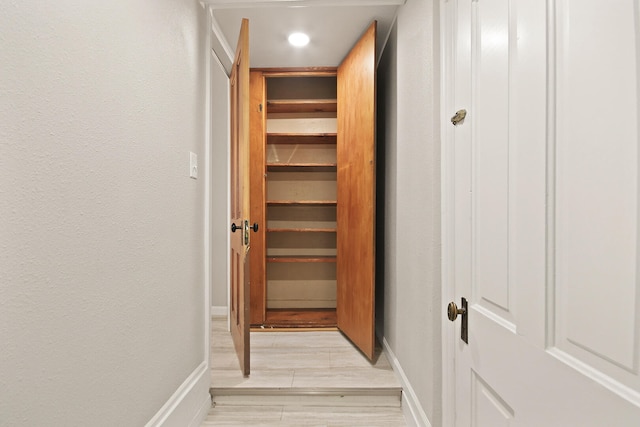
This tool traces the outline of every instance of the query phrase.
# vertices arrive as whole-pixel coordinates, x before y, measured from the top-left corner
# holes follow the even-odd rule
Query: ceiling
[[[374,19],[378,22],[377,31],[377,46],[379,55],[394,19],[397,9],[405,0],[256,0],[249,1],[235,0],[209,0],[205,2],[212,7],[212,13],[214,35],[211,46],[228,72],[236,43],[242,18],[249,18],[250,54],[251,67],[292,67],[337,66]],[[298,48],[291,46],[287,40],[288,35],[294,32],[303,32],[310,36],[310,42],[306,47]]]

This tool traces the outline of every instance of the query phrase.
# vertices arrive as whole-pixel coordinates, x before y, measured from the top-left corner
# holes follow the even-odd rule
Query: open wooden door
[[[343,61],[338,68],[337,83],[337,165],[337,323],[340,330],[370,359],[374,357],[375,337],[375,273],[375,95],[375,83],[376,23],[374,21]]]
[[[231,179],[230,185],[231,233],[231,278],[230,327],[233,340],[243,375],[248,376],[250,371],[249,316],[250,310],[249,275],[249,202],[249,44],[249,27],[247,19],[243,19],[230,79],[230,100],[231,136],[230,145],[231,163],[230,167]]]

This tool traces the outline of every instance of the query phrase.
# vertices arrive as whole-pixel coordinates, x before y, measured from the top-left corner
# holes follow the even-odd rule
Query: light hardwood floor
[[[298,406],[225,406],[212,409],[206,419],[201,425],[205,427],[212,426],[261,426],[265,427],[278,426],[300,426],[353,427],[385,427],[406,426],[401,410],[397,408],[345,407],[320,407]]]
[[[401,405],[401,388],[385,355],[378,351],[375,361],[371,364],[339,331],[291,332],[251,332],[251,374],[247,379],[241,375],[230,335],[226,330],[226,317],[214,317],[212,324],[212,393],[214,405],[202,426],[244,425],[277,426],[405,426]]]

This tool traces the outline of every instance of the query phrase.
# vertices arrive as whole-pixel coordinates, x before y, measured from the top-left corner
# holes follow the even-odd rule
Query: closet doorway
[[[249,73],[249,60],[237,52],[231,79],[231,116],[232,144],[231,151],[232,219],[236,219],[231,226],[231,327],[235,347],[245,376],[249,374],[249,325],[299,327],[337,326],[370,361],[374,358],[375,216],[375,90],[376,22],[373,22],[336,69],[254,69]],[[247,204],[246,185],[249,181],[250,213],[237,218],[233,209]],[[248,41],[249,24],[245,19],[238,44],[239,52]],[[245,91],[246,72],[249,76],[249,95]],[[331,85],[335,86],[335,98],[325,96],[332,93]],[[249,124],[244,115],[249,111]]]

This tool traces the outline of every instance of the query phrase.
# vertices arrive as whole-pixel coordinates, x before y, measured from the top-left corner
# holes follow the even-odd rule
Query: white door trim
[[[233,63],[233,51],[230,47],[219,26],[213,15],[211,3],[206,2],[201,3],[207,4],[208,26],[209,35],[207,43],[207,50],[209,57],[209,62],[210,66],[208,71],[209,81],[215,66],[224,72],[229,78],[230,70],[225,66],[225,62]],[[230,330],[230,318],[229,314],[230,302],[230,234],[226,233],[225,281],[227,288],[227,297],[226,306],[220,306],[210,307],[210,315],[227,315],[227,330]],[[226,132],[226,141],[224,153],[226,159],[227,167],[225,182],[230,183],[230,153],[229,149],[230,133],[230,127],[228,121],[225,128]],[[225,202],[226,210],[225,223],[230,225],[230,190],[229,185],[226,185],[226,193]],[[211,93],[214,88],[210,87],[207,94],[209,108],[211,105]],[[229,99],[229,87],[227,84],[224,89],[227,99]],[[210,108],[207,119],[211,127],[211,110]],[[212,174],[208,180],[208,185],[212,186],[211,180]],[[211,131],[209,141],[214,136]],[[209,187],[210,192],[213,187]]]
[[[219,24],[213,14],[213,7],[209,5],[209,28],[211,32],[209,49],[213,51],[217,57],[218,62],[222,67],[227,75],[230,76],[234,55],[234,50],[225,37]]]
[[[205,333],[204,341],[205,345],[204,352],[204,356],[207,369],[210,369],[211,305],[211,286],[212,282],[211,277],[212,266],[211,253],[211,226],[212,222],[211,213],[211,194],[212,190],[211,175],[211,163],[212,137],[211,102],[212,59],[209,53],[211,50],[211,37],[208,35],[205,47],[205,89],[206,93],[205,102],[205,148],[204,165],[205,169],[204,178],[205,195],[204,212],[204,261],[205,275],[204,292],[205,314],[204,319],[205,325],[204,329]],[[211,14],[205,10],[207,18],[207,24],[210,24]]]
[[[441,76],[440,88],[441,130],[441,221],[442,263],[441,267],[442,295],[441,305],[442,333],[442,426],[452,426],[455,422],[455,346],[456,338],[454,325],[448,321],[445,308],[450,301],[456,301],[453,263],[454,255],[454,233],[453,220],[454,216],[453,195],[454,186],[453,147],[455,142],[453,126],[449,120],[458,106],[453,105],[454,98],[455,52],[454,48],[455,26],[455,1],[447,0],[440,0],[440,21],[441,35],[440,42],[441,60],[440,64]]]

